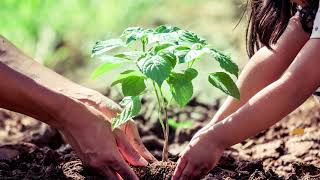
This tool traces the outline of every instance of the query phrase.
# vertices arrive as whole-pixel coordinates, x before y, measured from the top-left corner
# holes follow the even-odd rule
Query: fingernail
[[[148,162],[142,157],[141,156],[139,160],[138,160],[140,164],[141,162],[141,165],[146,166],[148,165]]]
[[[149,161],[156,162],[157,160],[149,151],[148,156]]]

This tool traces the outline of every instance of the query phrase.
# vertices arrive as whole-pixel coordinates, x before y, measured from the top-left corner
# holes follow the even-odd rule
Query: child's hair
[[[287,26],[290,19],[297,11],[300,11],[301,22],[303,27],[305,31],[311,33],[314,19],[318,8],[319,0],[308,0],[308,5],[302,9],[298,10],[297,5],[293,3],[289,0],[248,0],[248,5],[250,9],[249,20],[246,34],[247,48],[248,57],[252,57],[256,51],[265,46],[271,49],[271,45],[276,43],[284,31]]]

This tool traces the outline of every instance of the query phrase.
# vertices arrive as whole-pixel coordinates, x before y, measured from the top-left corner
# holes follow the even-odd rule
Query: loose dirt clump
[[[159,161],[148,165],[149,166],[138,168],[134,168],[135,173],[137,174],[140,179],[141,180],[151,180],[149,179],[158,180],[170,180],[172,176],[176,163],[174,162],[163,162]]]

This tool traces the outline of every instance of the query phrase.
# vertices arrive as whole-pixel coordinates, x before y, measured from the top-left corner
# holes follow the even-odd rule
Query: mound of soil
[[[320,168],[316,166],[320,164],[320,106],[309,99],[303,106],[274,126],[252,138],[232,147],[226,151],[216,167],[203,179],[249,179],[253,180],[274,179],[320,179]],[[106,179],[84,167],[69,145],[64,142],[57,131],[37,121],[25,116],[0,109],[0,179],[73,179],[77,180],[86,179]],[[195,98],[185,110],[174,109],[170,110],[169,116],[178,121],[194,120],[193,128],[183,129],[171,129],[170,142],[170,155],[172,162],[168,163],[158,162],[142,168],[133,168],[141,179],[170,179],[174,170],[178,154],[184,148],[195,132],[206,124],[219,107],[219,101],[211,105],[199,103]],[[161,128],[157,120],[154,106],[144,106],[142,114],[138,119],[139,131],[146,146],[159,160],[163,142]],[[292,133],[295,128],[302,128],[305,132],[298,134]]]
[[[282,179],[274,171],[270,170],[266,172],[263,168],[262,161],[253,161],[235,160],[232,156],[225,154],[220,160],[217,166],[206,176],[201,179],[206,180],[229,179],[247,179],[251,180],[264,179]],[[175,162],[158,162],[151,164],[146,167],[142,168],[134,168],[135,173],[139,176],[141,180],[151,180],[149,179],[158,180],[170,180],[173,172],[175,168],[176,164]]]

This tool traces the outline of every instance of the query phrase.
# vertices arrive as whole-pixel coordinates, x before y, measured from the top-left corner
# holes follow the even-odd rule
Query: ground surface
[[[227,150],[216,168],[211,171],[211,173],[203,179],[320,179],[320,168],[316,167],[320,165],[320,107],[311,99],[293,113],[277,124],[266,131],[250,139]],[[95,173],[90,171],[83,167],[81,163],[74,153],[69,145],[65,144],[57,131],[28,117],[3,110],[0,110],[0,179],[92,179],[104,179]],[[170,149],[172,160],[175,161],[178,153],[182,150],[195,132],[200,128],[212,117],[219,105],[219,101],[212,105],[201,104],[194,100],[186,109],[181,112],[172,109],[169,115],[179,121],[194,120],[193,127],[188,129],[171,129],[171,145]],[[162,145],[162,137],[160,128],[155,116],[153,105],[143,109],[144,116],[138,117],[140,130],[144,143],[157,158],[160,158]],[[142,179],[150,179],[152,176],[155,179],[170,179],[170,175],[174,168],[174,162],[164,167],[160,164],[154,164],[144,169],[136,170]],[[292,131],[297,128],[303,128],[306,132]]]

